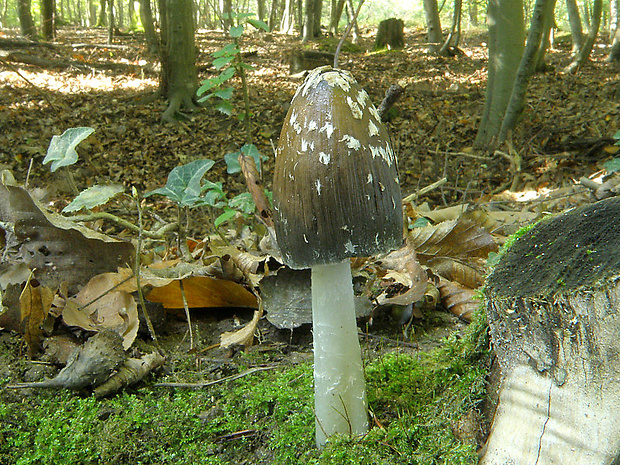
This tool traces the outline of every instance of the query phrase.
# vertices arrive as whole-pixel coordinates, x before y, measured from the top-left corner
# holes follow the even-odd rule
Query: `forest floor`
[[[311,334],[307,324],[293,330],[278,329],[263,318],[257,328],[257,344],[247,351],[214,348],[222,334],[250,321],[254,312],[237,308],[193,312],[194,347],[190,350],[185,316],[152,306],[155,330],[167,355],[166,365],[137,387],[105,400],[63,392],[55,394],[28,389],[2,389],[0,396],[0,463],[233,463],[237,464],[318,463],[473,463],[486,431],[484,387],[489,364],[478,319],[470,326],[441,306],[416,315],[405,337],[402,324],[409,319],[383,310],[364,320],[364,346],[370,403],[375,415],[373,433],[361,441],[342,439],[320,454],[312,448],[313,417],[311,407]],[[346,46],[339,64],[352,73],[378,106],[390,84],[399,83],[407,89],[392,111],[388,125],[398,157],[403,197],[446,177],[446,182],[414,200],[416,210],[427,211],[468,204],[470,209],[508,212],[514,219],[502,230],[493,231],[499,245],[509,233],[545,214],[594,200],[590,190],[578,183],[583,176],[601,182],[614,175],[610,162],[618,151],[613,135],[620,129],[619,68],[605,62],[606,48],[596,46],[591,61],[574,75],[560,72],[570,62],[570,42],[561,42],[547,54],[548,71],[534,76],[528,91],[526,109],[508,144],[492,154],[471,149],[484,104],[487,52],[484,33],[466,33],[456,57],[440,57],[428,52],[422,30],[407,30],[405,49],[371,52],[375,30],[367,30],[358,46]],[[223,184],[223,190],[231,197],[246,190],[241,174],[227,174],[224,156],[245,144],[244,126],[235,115],[229,117],[208,106],[176,126],[160,124],[166,103],[157,97],[157,67],[139,34],[118,37],[113,47],[105,46],[106,31],[66,29],[52,45],[10,49],[39,59],[34,65],[7,58],[0,63],[0,170],[9,170],[47,208],[60,212],[79,191],[97,184],[118,183],[144,193],[163,186],[172,168],[204,157],[217,162],[206,178]],[[327,38],[304,47],[293,36],[251,33],[243,37],[242,50],[255,70],[248,74],[254,143],[266,157],[262,170],[264,186],[270,190],[274,147],[300,77],[290,76],[288,56],[301,47],[333,52],[338,40]],[[52,377],[58,369],[46,363],[28,361],[22,337],[13,332],[0,333],[1,385]],[[93,127],[96,132],[78,147],[79,161],[71,167],[72,181],[42,163],[52,136],[77,126]],[[216,75],[209,55],[229,42],[221,32],[202,31],[197,34],[200,80]],[[197,242],[216,233],[213,222],[220,212],[212,208],[192,212],[187,230]],[[162,219],[173,222],[177,211],[165,202],[149,198],[152,214],[144,219],[148,228]],[[153,385],[161,381],[196,383],[242,376],[204,389],[177,390]],[[148,332],[143,325],[131,350],[137,354],[149,351]],[[136,223],[137,213],[124,203],[110,205],[108,210]],[[104,233],[132,239],[121,227],[96,224]],[[231,102],[241,110],[241,94],[237,91]],[[0,40],[11,38],[13,31],[0,32]]]

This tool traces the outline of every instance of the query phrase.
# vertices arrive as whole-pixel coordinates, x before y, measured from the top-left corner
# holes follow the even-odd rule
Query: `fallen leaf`
[[[42,326],[47,317],[53,301],[53,292],[48,288],[39,284],[36,280],[32,279],[27,282],[22,292],[20,298],[21,319],[26,322],[24,335],[28,350],[28,354],[31,359],[38,351],[43,337],[43,331]]]
[[[255,332],[259,321],[263,313],[262,309],[255,310],[252,320],[244,327],[237,331],[223,333],[220,337],[220,348],[227,348],[236,345],[247,347],[252,346]]]

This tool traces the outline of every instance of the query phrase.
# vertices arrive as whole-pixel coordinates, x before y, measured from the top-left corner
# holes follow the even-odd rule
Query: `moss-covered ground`
[[[201,389],[183,389],[155,386],[164,377],[160,372],[135,388],[102,400],[66,391],[7,390],[4,385],[15,381],[13,368],[2,371],[0,406],[0,463],[5,464],[259,464],[287,465],[298,464],[476,464],[481,425],[480,407],[484,399],[488,363],[486,329],[483,318],[477,318],[462,335],[449,336],[430,352],[416,352],[399,349],[386,350],[366,365],[369,404],[374,416],[373,429],[363,438],[335,438],[319,453],[314,446],[314,421],[312,407],[312,366],[310,354],[296,357],[281,354],[275,364],[273,354],[257,351],[237,355],[227,374],[241,373],[252,367],[267,364],[274,368]],[[4,334],[0,342],[0,357],[6,362],[18,351],[17,337]],[[200,377],[189,355],[186,362],[179,361],[174,368],[174,377]]]

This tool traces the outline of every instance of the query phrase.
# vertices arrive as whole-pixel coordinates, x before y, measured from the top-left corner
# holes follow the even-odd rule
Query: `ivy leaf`
[[[604,163],[603,164],[604,168],[610,173],[619,172],[620,170],[620,158],[615,158],[613,159],[608,161]]]
[[[77,197],[61,211],[66,212],[73,212],[81,210],[82,208],[89,209],[105,204],[111,199],[124,191],[124,187],[121,185],[104,185],[106,186],[95,185],[79,193]]]
[[[227,167],[227,174],[233,174],[241,172],[241,168],[238,159],[240,152],[247,156],[251,156],[254,160],[256,164],[258,171],[260,172],[261,165],[261,161],[269,159],[268,157],[261,154],[257,147],[253,144],[246,144],[238,151],[226,154],[224,157]]]
[[[185,165],[176,167],[169,173],[166,185],[162,188],[156,189],[145,194],[145,197],[157,194],[165,196],[182,206],[196,206],[201,199],[202,187],[202,179],[205,173],[214,166],[214,161],[207,159],[200,159]]]
[[[267,24],[264,22],[260,20],[254,19],[249,19],[246,21],[257,29],[261,29],[267,32],[269,32],[269,28]]]
[[[76,163],[78,159],[78,155],[75,149],[79,143],[93,133],[95,130],[89,127],[68,128],[61,136],[55,135],[53,136],[42,164],[51,163],[50,169],[54,173],[59,167],[68,166]]]
[[[249,192],[245,192],[238,195],[229,200],[228,205],[229,207],[239,211],[246,215],[250,215],[254,212],[256,208],[252,196]]]
[[[235,26],[231,27],[229,31],[229,35],[234,38],[238,38],[239,37],[243,34],[244,30],[243,24],[238,26]]]

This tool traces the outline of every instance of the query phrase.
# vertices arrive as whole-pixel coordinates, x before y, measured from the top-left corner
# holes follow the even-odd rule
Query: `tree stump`
[[[404,23],[402,19],[391,18],[390,19],[384,20],[379,23],[375,44],[375,49],[387,48],[390,49],[404,48]]]
[[[334,61],[334,54],[330,53],[311,50],[298,50],[290,53],[289,58],[289,64],[290,74],[296,74],[302,71],[311,70],[317,67],[327,65],[333,65]]]
[[[528,464],[599,465],[616,463],[620,449],[620,290],[620,199],[612,198],[567,212],[540,222],[517,240],[504,255],[488,278],[485,293],[491,336],[500,369],[499,402],[481,465]]]

